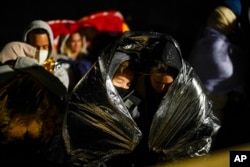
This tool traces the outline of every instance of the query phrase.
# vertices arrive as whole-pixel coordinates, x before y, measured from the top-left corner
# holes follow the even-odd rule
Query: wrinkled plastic
[[[70,155],[70,161],[77,166],[96,166],[115,155],[128,153],[133,151],[133,150],[140,140],[141,136],[141,132],[132,118],[129,113],[121,98],[118,94],[109,77],[106,70],[110,61],[107,56],[103,57],[100,57],[98,61],[85,76],[85,77],[80,80],[73,91],[73,94],[68,105],[68,113],[65,119],[65,126],[63,130],[63,133],[66,144],[67,150]],[[78,139],[79,133],[83,133],[79,140],[74,138],[76,134]],[[72,125],[74,121],[79,121],[79,124]],[[79,127],[75,133],[71,131],[78,127]]]
[[[73,94],[68,107],[68,112],[65,118],[64,127],[64,138],[71,162],[76,165],[83,166],[94,166],[103,162],[111,158],[115,155],[129,153],[133,151],[140,141],[142,133],[126,108],[122,100],[114,88],[107,72],[113,55],[115,51],[120,51],[136,56],[134,57],[139,62],[138,73],[145,73],[153,60],[157,60],[179,69],[179,74],[164,97],[153,119],[149,136],[149,148],[158,153],[163,153],[163,161],[170,161],[184,157],[200,156],[208,153],[211,147],[213,137],[217,132],[220,127],[219,121],[213,114],[211,101],[207,97],[203,90],[202,84],[192,68],[182,59],[180,50],[175,42],[171,37],[162,34],[147,32],[126,32],[118,42],[108,49],[102,52],[98,60],[85,77],[81,79],[74,89]],[[169,50],[160,51],[164,46],[168,46]]]
[[[206,155],[210,150],[212,142],[212,137],[216,134],[220,127],[219,120],[214,115],[212,109],[212,104],[204,92],[200,82],[192,67],[190,67],[187,63],[183,62],[183,65],[179,74],[163,99],[159,108],[154,117],[151,127],[149,138],[149,147],[156,152],[163,152],[164,154],[163,161],[173,161],[185,157],[192,157]]]

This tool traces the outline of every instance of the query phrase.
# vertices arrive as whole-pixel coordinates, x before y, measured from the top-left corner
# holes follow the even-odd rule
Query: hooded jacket
[[[113,56],[111,63],[110,62],[109,72],[110,78],[111,80],[114,76],[121,63],[125,61],[130,60],[129,54],[128,56],[126,53],[119,52],[115,52],[114,57]]]
[[[42,20],[35,20],[33,21],[28,25],[24,31],[23,36],[23,41],[27,43],[28,34],[33,30],[36,29],[43,29],[47,31],[49,38],[49,53],[48,58],[52,57],[53,52],[53,48],[54,38],[53,33],[51,29],[51,28],[48,23]]]
[[[67,72],[69,77],[69,92],[71,92],[74,87],[77,83],[85,74],[90,68],[92,64],[92,62],[88,60],[87,47],[86,37],[79,32],[81,31],[77,31],[75,32],[82,36],[82,41],[83,47],[82,45],[81,50],[78,54],[76,58],[71,57],[71,50],[66,44],[72,34],[61,34],[59,40],[60,41],[58,44],[58,53],[57,57],[58,62],[60,62]]]
[[[167,35],[154,32],[135,32],[131,31],[123,34],[121,38],[116,43],[102,51],[97,62],[84,78],[82,78],[74,90],[68,106],[63,128],[63,135],[70,161],[69,162],[75,165],[95,166],[108,160],[117,155],[132,153],[140,142],[143,134],[141,130],[127,109],[124,103],[112,84],[109,72],[116,52],[122,52],[127,54],[138,63],[137,74],[146,74],[153,62],[162,62],[174,68],[178,69],[179,73],[167,92],[162,99],[160,104],[156,110],[152,120],[148,137],[148,148],[159,155],[163,161],[171,161],[180,159],[184,157],[189,157],[205,155],[209,152],[212,142],[212,138],[217,132],[220,126],[219,121],[213,114],[211,101],[208,98],[198,77],[191,66],[183,60],[178,44],[173,38]],[[148,157],[143,157],[144,161]],[[135,158],[140,155],[136,154]]]
[[[67,71],[63,68],[61,67],[60,63],[57,62],[55,52],[53,47],[54,41],[53,33],[51,29],[51,28],[48,23],[42,20],[34,20],[28,25],[24,31],[23,36],[23,41],[27,43],[27,39],[29,32],[33,31],[32,30],[40,28],[46,30],[49,36],[49,51],[47,59],[51,58],[55,61],[56,61],[54,69],[54,75],[57,76],[67,89],[68,89],[69,83],[69,77]]]

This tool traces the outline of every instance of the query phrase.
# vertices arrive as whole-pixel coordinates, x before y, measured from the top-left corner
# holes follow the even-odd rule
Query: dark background
[[[123,15],[126,22],[129,26],[131,30],[155,31],[167,33],[173,36],[179,43],[184,54],[187,54],[192,46],[195,39],[201,28],[205,23],[207,17],[211,10],[217,5],[222,4],[223,0],[66,0],[62,1],[32,0],[25,0],[13,1],[2,1],[0,9],[1,26],[0,29],[0,48],[9,41],[17,40],[21,40],[22,33],[27,25],[34,19],[50,20],[59,19],[79,19],[87,15],[93,14],[93,13],[105,10],[119,10]]]

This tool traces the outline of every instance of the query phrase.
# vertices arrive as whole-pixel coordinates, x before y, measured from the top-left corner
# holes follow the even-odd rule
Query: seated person
[[[97,166],[97,163],[105,163],[108,167],[117,166],[143,166],[152,165],[162,161],[169,162],[185,158],[205,155],[209,152],[213,136],[217,131],[219,127],[217,118],[213,115],[210,102],[203,90],[200,81],[191,66],[182,59],[179,45],[170,36],[153,32],[127,32],[114,45],[103,50],[99,57],[97,62],[77,85],[74,89],[69,103],[63,133],[67,149],[71,163],[83,165]],[[139,115],[134,116],[129,108],[125,105],[130,93],[135,88],[134,95],[142,100],[137,106]],[[137,62],[133,71],[136,71],[133,82],[127,80],[132,78],[123,67],[119,68],[120,65],[128,60]],[[129,79],[118,84],[117,81],[121,76]],[[123,93],[118,86],[126,89],[129,93]],[[142,73],[142,77],[137,75]]]
[[[135,73],[136,69],[136,65],[134,61],[130,59],[129,55],[125,53],[119,52],[115,52],[114,56],[111,62],[110,69],[110,73],[112,80],[112,82],[122,99],[123,99],[126,106],[129,110],[133,118],[138,117],[137,105],[139,104],[141,100],[135,96],[133,94],[134,90],[133,89],[134,84],[136,75]]]
[[[137,106],[139,117],[133,118],[142,133],[142,137],[138,144],[131,153],[122,155],[116,156],[106,162],[107,166],[122,166],[126,167],[131,166],[136,167],[153,165],[162,162],[168,162],[177,161],[186,158],[205,155],[209,152],[213,136],[217,131],[219,127],[217,118],[213,114],[210,101],[206,95],[198,78],[191,66],[182,59],[180,49],[178,44],[172,37],[163,34],[153,33],[128,32],[121,40],[122,48],[127,48],[126,53],[135,53],[140,56],[139,68],[138,72],[143,74],[136,79],[135,91],[133,95],[141,99],[141,103]]]
[[[88,59],[88,54],[86,49],[87,45],[85,37],[82,35],[80,31],[76,31],[71,34],[63,35],[61,35],[59,40],[58,57],[58,61],[62,63],[64,68],[65,68],[69,76],[69,91],[71,91],[77,83],[82,77],[90,68],[92,64]]]

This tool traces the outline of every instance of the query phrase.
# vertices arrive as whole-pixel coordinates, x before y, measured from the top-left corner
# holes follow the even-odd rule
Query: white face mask
[[[48,55],[48,50],[38,50],[37,53],[37,58],[36,59],[38,60],[39,64],[43,64],[46,59],[47,59]]]

